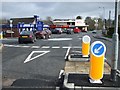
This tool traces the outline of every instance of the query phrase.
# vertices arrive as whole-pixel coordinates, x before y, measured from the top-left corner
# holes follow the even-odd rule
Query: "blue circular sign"
[[[104,53],[105,55],[106,50],[106,46],[104,45],[105,44],[100,41],[97,41],[93,43],[92,42],[91,49],[92,54],[99,57],[103,55]]]

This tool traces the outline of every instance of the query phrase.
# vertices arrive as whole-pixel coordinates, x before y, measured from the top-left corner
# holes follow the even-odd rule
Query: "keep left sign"
[[[104,43],[100,41],[94,41],[96,42],[92,43],[91,48],[91,52],[94,56],[99,57],[100,57],[105,54],[106,50],[106,47]]]

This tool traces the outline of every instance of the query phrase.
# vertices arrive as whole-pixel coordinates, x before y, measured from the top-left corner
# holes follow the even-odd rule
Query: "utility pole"
[[[102,33],[105,34],[106,34],[106,32],[105,28],[106,30],[105,25],[105,7],[98,7],[103,9],[102,18],[103,24],[102,29]]]
[[[115,82],[116,80],[117,82],[117,74],[118,60],[118,55],[119,45],[119,41],[118,28],[118,12],[119,0],[115,0],[115,21],[114,32],[112,40],[113,39],[112,43],[113,41],[113,51],[112,49],[113,53],[112,51],[113,55],[111,56],[113,56],[111,68],[111,80]]]
[[[10,23],[11,33],[11,37],[13,37],[12,32],[13,34],[12,30],[13,24],[12,25],[13,21],[14,20],[10,19]]]
[[[109,29],[111,26],[111,9],[109,12]]]

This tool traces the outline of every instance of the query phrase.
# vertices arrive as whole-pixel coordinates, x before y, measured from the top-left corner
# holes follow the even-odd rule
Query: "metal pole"
[[[13,21],[14,20],[10,19],[10,23],[11,31],[11,37],[13,37],[12,32],[12,25],[13,27],[12,23]]]
[[[113,55],[111,56],[113,56],[111,68],[111,80],[113,81],[117,81],[117,74],[116,76],[117,72],[117,68],[118,64],[117,66],[118,60],[118,55],[119,45],[119,41],[118,28],[118,1],[120,0],[116,0],[115,3],[115,24],[114,28],[113,41]]]
[[[109,12],[109,29],[111,26],[111,9]]]
[[[103,30],[105,30],[105,7],[103,7]]]

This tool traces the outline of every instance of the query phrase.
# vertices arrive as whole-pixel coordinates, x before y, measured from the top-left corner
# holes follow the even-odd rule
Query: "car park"
[[[51,32],[49,29],[45,29],[41,31],[36,31],[35,34],[36,38],[39,39],[45,39],[50,38],[52,33]]]
[[[18,41],[20,43],[26,42],[30,42],[34,43],[36,40],[36,38],[33,32],[31,31],[22,31],[19,36]]]

